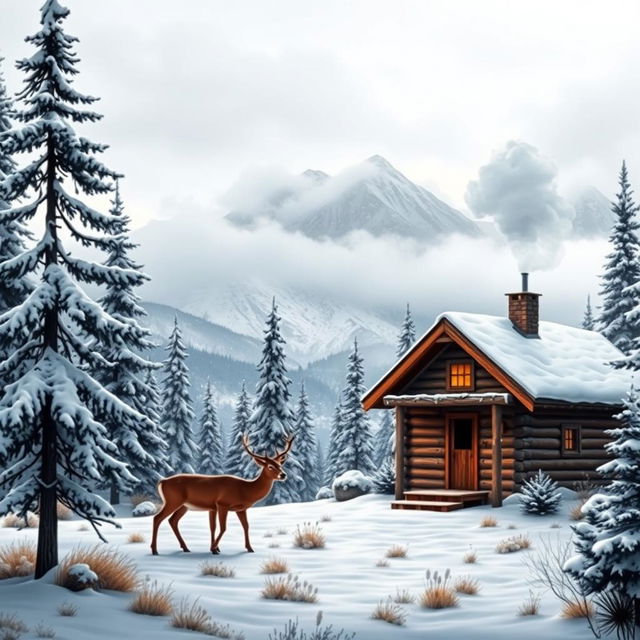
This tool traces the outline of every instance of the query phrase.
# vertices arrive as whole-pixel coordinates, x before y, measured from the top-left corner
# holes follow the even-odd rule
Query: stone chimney
[[[522,273],[522,291],[515,293],[507,293],[508,299],[508,312],[509,318],[516,330],[526,337],[531,338],[539,338],[539,298],[542,294],[528,292],[528,273]]]

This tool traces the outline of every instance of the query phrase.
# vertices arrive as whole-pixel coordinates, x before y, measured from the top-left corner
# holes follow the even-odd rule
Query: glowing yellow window
[[[449,366],[449,387],[453,389],[469,389],[473,387],[473,367],[471,363],[451,363]]]

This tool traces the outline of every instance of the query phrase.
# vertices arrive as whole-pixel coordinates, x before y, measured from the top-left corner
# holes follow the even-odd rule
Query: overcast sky
[[[640,174],[640,133],[636,121],[640,108],[640,53],[637,30],[640,19],[640,2],[556,2],[383,0],[275,0],[233,1],[199,0],[65,0],[72,12],[66,28],[81,39],[78,50],[82,60],[77,88],[100,96],[104,121],[90,130],[91,137],[112,144],[109,161],[128,176],[123,190],[136,224],[191,203],[214,208],[220,196],[248,169],[273,165],[292,171],[316,168],[333,172],[378,152],[403,172],[458,207],[465,208],[464,190],[493,152],[512,138],[532,144],[557,163],[561,190],[590,183],[611,196],[621,157],[628,158],[632,179]],[[11,63],[33,50],[22,38],[37,29],[39,0],[0,0],[0,53],[6,57],[5,70],[10,90],[21,80]]]

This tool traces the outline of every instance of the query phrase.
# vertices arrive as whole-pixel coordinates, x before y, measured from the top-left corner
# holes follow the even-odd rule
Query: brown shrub
[[[39,525],[39,517],[35,514],[31,512],[27,512],[26,522],[24,518],[12,513],[7,514],[3,519],[2,524],[3,528],[37,528]]]
[[[569,518],[573,521],[579,521],[583,519],[584,515],[582,512],[582,508],[586,501],[581,501],[572,507],[569,512]]]
[[[211,618],[207,611],[200,605],[197,600],[190,604],[189,598],[183,598],[173,612],[171,623],[172,627],[186,629],[203,633],[207,633],[211,622]]]
[[[450,572],[448,568],[442,576],[436,570],[433,574],[429,569],[426,573],[426,587],[420,598],[420,603],[422,607],[433,609],[449,608],[458,606],[459,601],[450,583]]]
[[[518,616],[529,616],[538,615],[540,607],[541,598],[537,596],[530,592],[528,597],[520,606],[518,610]]]
[[[531,539],[526,535],[518,535],[509,537],[498,542],[496,546],[496,553],[507,553],[516,552],[523,549],[529,549],[531,546]]]
[[[408,551],[408,547],[400,545],[394,545],[388,549],[386,553],[386,558],[406,558]]]
[[[463,563],[468,564],[475,564],[477,560],[477,552],[471,548],[463,555]]]
[[[261,567],[261,574],[283,574],[289,572],[289,566],[287,560],[283,558],[272,557],[263,563]]]
[[[589,618],[594,615],[594,608],[590,601],[568,601],[563,604],[561,612],[561,617],[566,619]]]
[[[130,534],[129,535],[127,541],[132,544],[139,543],[144,543],[145,539],[144,535],[138,532],[134,532]]]
[[[56,505],[56,511],[58,520],[67,521],[72,519],[73,513],[70,508],[65,505],[59,501],[58,501]]]
[[[203,562],[200,567],[202,576],[211,576],[223,578],[230,578],[235,577],[235,570],[232,568],[225,565],[221,562],[216,563],[208,562]]]
[[[73,583],[69,575],[69,568],[76,564],[87,564],[98,577],[98,588],[102,589],[129,592],[135,591],[139,584],[139,580],[136,567],[130,558],[115,549],[102,546],[78,547],[70,552],[62,561],[57,569],[56,584],[65,587]]]
[[[498,523],[497,519],[492,515],[486,515],[481,519],[480,524],[480,528],[485,528],[496,527]]]
[[[390,600],[386,600],[378,603],[371,616],[371,618],[400,626],[404,625],[406,618],[406,614],[402,608]]]
[[[313,603],[317,601],[317,594],[318,590],[306,581],[302,581],[296,576],[289,574],[285,577],[270,578],[265,581],[264,587],[261,593],[262,597],[266,599],[273,599],[300,602]]]
[[[134,598],[130,605],[129,609],[133,612],[138,614],[154,616],[167,616],[171,614],[173,610],[173,603],[172,601],[173,593],[170,587],[160,587],[155,581],[152,583],[147,583],[136,593]]]
[[[142,493],[135,493],[130,496],[130,502],[132,507],[134,508],[143,502],[156,502],[157,498],[153,495]]]
[[[469,576],[462,576],[457,578],[454,582],[453,587],[456,592],[466,595],[477,595],[480,589],[479,582]]]
[[[0,547],[0,580],[15,577],[25,577],[33,574],[36,560],[36,544],[31,542],[22,541],[20,542],[14,542],[4,546]]]
[[[57,611],[60,616],[67,617],[75,617],[78,611],[78,607],[73,604],[68,602],[64,602],[57,607]]]
[[[294,538],[294,546],[305,549],[311,549],[324,548],[325,544],[325,537],[318,523],[313,524],[309,523],[305,523],[302,527],[298,525]]]
[[[403,590],[397,589],[394,598],[393,596],[393,601],[398,604],[411,604],[415,602],[415,596],[405,589]]]
[[[28,631],[27,625],[14,614],[6,614],[0,613],[0,631],[5,631],[5,630],[14,632],[18,634],[23,633]]]

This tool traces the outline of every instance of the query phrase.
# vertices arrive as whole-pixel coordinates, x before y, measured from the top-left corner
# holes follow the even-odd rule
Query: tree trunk
[[[639,628],[640,628],[640,597],[636,597],[635,599],[634,597],[634,616],[635,626]]]
[[[110,501],[111,505],[120,505],[120,494],[119,489],[115,482],[112,482],[110,489]]]
[[[49,395],[45,400],[40,419],[42,440],[39,506],[39,526],[35,578],[39,579],[58,563],[57,518],[57,426],[52,415],[52,399]],[[46,221],[47,229],[53,238],[57,239],[56,199],[54,191],[55,169],[55,149],[52,135],[49,133],[47,144],[47,176]],[[58,309],[54,308],[45,312],[44,323],[44,348],[58,353]],[[56,245],[47,248],[45,255],[45,268],[57,263],[58,253]]]

